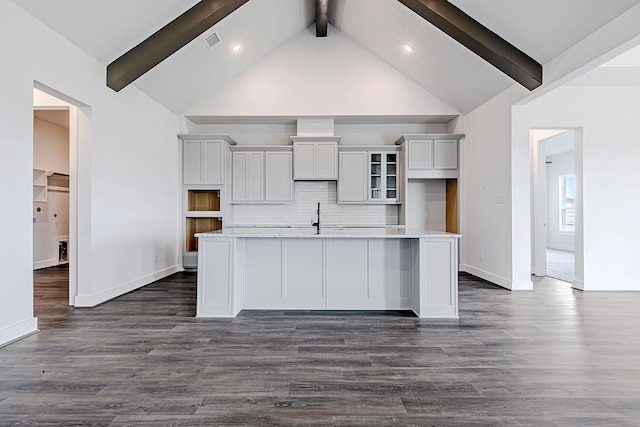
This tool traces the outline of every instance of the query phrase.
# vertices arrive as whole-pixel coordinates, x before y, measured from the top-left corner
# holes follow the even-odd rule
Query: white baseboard
[[[100,304],[149,284],[163,278],[182,270],[180,265],[175,265],[165,269],[148,275],[109,289],[100,292],[96,294],[88,295],[76,295],[75,300],[75,307],[94,307]]]
[[[548,244],[547,247],[549,249],[553,249],[563,251],[571,252],[575,252],[575,248],[574,247],[569,245],[555,244]]]
[[[640,291],[640,282],[636,281],[618,281],[614,280],[602,282],[592,281],[587,280],[583,282],[576,280],[573,281],[573,287],[589,292],[590,291],[609,291],[613,292],[628,291]]]
[[[0,330],[0,347],[4,346],[23,338],[34,333],[38,331],[37,326],[37,320],[36,316],[26,320],[4,328]]]
[[[511,290],[533,290],[533,285],[531,280],[525,281],[513,281],[507,278],[500,276],[466,264],[464,265],[460,265],[460,271],[463,271],[483,279],[502,287]]]
[[[576,279],[575,278],[572,282],[572,288],[578,289],[579,290],[584,291],[584,281]]]
[[[41,269],[59,265],[59,261],[58,260],[54,258],[54,259],[36,262],[33,263],[33,270]]]
[[[533,289],[533,284],[532,280],[516,280],[511,282],[512,286],[511,290],[514,291],[532,291]]]

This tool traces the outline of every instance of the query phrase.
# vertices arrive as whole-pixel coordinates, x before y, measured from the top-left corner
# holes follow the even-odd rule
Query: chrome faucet
[[[317,222],[313,222],[313,219],[312,222],[312,226],[316,227],[316,234],[320,234],[320,202],[318,202],[317,213]]]

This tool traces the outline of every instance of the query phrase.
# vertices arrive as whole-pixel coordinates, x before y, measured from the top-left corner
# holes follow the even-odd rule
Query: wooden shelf
[[[222,229],[222,222],[220,218],[210,217],[186,217],[186,233],[185,252],[198,252],[198,239],[193,235],[197,233],[213,231]]]
[[[187,211],[207,211],[209,212],[220,211],[220,190],[188,190],[188,194]]]

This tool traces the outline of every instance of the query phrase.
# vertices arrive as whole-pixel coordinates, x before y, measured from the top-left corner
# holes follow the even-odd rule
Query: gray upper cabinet
[[[178,135],[183,142],[183,184],[205,184],[220,185],[224,184],[224,168],[225,162],[226,144],[234,145],[237,143],[225,135]]]
[[[342,147],[339,154],[339,177],[337,187],[337,193],[338,203],[363,204],[390,204],[401,203],[400,186],[401,182],[400,176],[401,170],[400,166],[401,152],[398,147],[351,147]]]
[[[413,140],[408,142],[408,168],[414,170],[429,170],[433,169],[433,140]]]
[[[265,154],[265,202],[293,202],[293,197],[292,160],[292,151],[277,152],[267,151]]]
[[[406,150],[407,179],[434,178],[458,178],[458,147],[459,141],[465,135],[457,134],[411,134],[409,135],[404,135],[395,143],[398,145],[404,145]]]
[[[289,145],[282,147],[237,147],[232,149],[232,203],[293,203],[292,153],[292,149]]]
[[[368,155],[367,151],[341,151],[339,154],[339,177],[337,187],[337,193],[338,203],[365,203],[367,200],[368,187],[367,183]]]
[[[306,137],[292,136],[293,146],[294,180],[338,180],[338,142],[340,137],[329,136],[325,137]]]
[[[438,170],[449,169],[458,169],[458,140],[434,140],[434,169]]]

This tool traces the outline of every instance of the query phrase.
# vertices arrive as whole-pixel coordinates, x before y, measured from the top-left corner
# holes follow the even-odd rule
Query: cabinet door
[[[397,153],[383,153],[384,160],[383,171],[385,192],[383,196],[386,201],[397,201],[399,195],[398,186],[399,182],[397,172],[398,174],[398,157]]]
[[[255,201],[259,202],[264,200],[263,182],[263,158],[264,152],[260,151],[248,151],[246,152],[234,152],[232,155],[232,200],[235,202],[250,202]]]
[[[299,142],[294,145],[294,179],[314,179],[315,177],[314,171],[315,155],[315,143]]]
[[[384,197],[384,172],[383,153],[369,153],[369,200],[374,201],[381,201]]]
[[[458,169],[457,140],[436,140],[434,148],[434,169]]]
[[[433,169],[433,141],[431,140],[409,141],[408,164],[408,169],[426,169],[428,170]]]
[[[367,152],[341,152],[339,155],[339,165],[338,190],[338,202],[366,202],[367,198]]]
[[[198,184],[202,183],[203,176],[202,171],[202,141],[183,141],[183,184]]]
[[[261,151],[257,152],[247,152],[247,172],[246,176],[247,188],[247,201],[263,201],[264,197],[263,164],[264,152]]]
[[[293,201],[292,155],[292,152],[265,152],[265,201],[272,202],[289,202]]]
[[[338,173],[337,162],[338,158],[337,153],[337,143],[333,142],[322,142],[316,143],[315,156],[315,179],[323,179],[334,180],[338,178]]]
[[[232,200],[235,202],[242,202],[248,200],[247,191],[247,184],[246,180],[247,172],[247,152],[232,152]]]
[[[223,184],[224,180],[224,162],[223,141],[203,141],[202,145],[203,161],[203,168],[204,174],[203,179],[203,183],[208,184]]]

